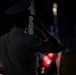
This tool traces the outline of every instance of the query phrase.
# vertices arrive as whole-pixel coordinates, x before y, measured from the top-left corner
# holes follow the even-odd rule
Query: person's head
[[[22,2],[20,3],[19,3],[13,6],[8,9],[7,8],[6,14],[9,16],[16,27],[25,28],[27,28],[29,24],[29,20],[30,12],[29,6],[30,8],[31,4],[30,2]]]

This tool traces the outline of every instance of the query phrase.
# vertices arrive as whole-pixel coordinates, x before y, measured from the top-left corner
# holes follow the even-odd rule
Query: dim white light
[[[53,3],[53,9],[52,10],[55,17],[57,14],[57,3]]]

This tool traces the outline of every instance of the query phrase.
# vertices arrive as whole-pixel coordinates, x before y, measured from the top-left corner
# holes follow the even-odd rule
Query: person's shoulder
[[[0,40],[6,39],[9,35],[9,33],[8,33],[4,34],[4,35],[0,37]]]

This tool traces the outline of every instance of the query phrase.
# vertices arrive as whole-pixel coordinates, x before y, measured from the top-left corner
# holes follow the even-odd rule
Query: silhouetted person
[[[49,52],[56,53],[60,52],[62,48],[60,44],[58,42],[47,30],[43,25],[35,16],[31,15],[29,7],[31,6],[30,2],[22,2],[20,3],[16,5],[15,5],[7,10],[6,13],[10,18],[14,24],[14,26],[9,33],[6,34],[0,38],[0,60],[2,64],[4,72],[4,75],[36,75],[37,71],[37,60],[36,62],[38,52],[47,53],[51,53]],[[46,41],[43,41],[38,37],[34,35],[30,35],[30,34],[24,32],[26,28],[26,31],[29,24],[29,16],[32,16],[34,20],[33,21],[35,28],[40,32],[41,32],[44,37],[45,37]]]

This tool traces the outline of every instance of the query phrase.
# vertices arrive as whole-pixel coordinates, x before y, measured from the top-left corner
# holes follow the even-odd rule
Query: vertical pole
[[[59,37],[59,31],[57,21],[57,7],[58,9],[57,3],[53,3],[53,11],[54,19],[55,31],[55,35],[58,41],[60,42]]]
[[[53,10],[54,20],[55,30],[55,34],[56,38],[59,42],[60,44],[59,33],[59,32],[57,20],[57,10],[58,6],[57,3],[54,3],[53,6]],[[61,55],[61,52],[58,53],[58,58],[56,59],[56,63],[58,75],[59,75],[59,67]],[[59,64],[58,65],[58,63],[59,63]]]
[[[29,34],[33,35],[34,33],[34,25],[32,21],[33,19],[31,15],[29,18],[29,21],[30,19],[28,30],[28,34]],[[35,15],[35,0],[31,0],[31,8],[30,11],[31,9],[31,14]],[[37,55],[36,64],[35,62],[35,67],[36,75],[38,75],[38,72],[39,60]],[[35,54],[38,55],[38,53]]]
[[[34,26],[32,21],[33,19],[31,15],[29,18],[30,23],[29,21],[28,33],[33,35],[34,33]],[[31,13],[35,15],[35,13],[34,8],[35,10],[34,5],[34,0],[32,0],[31,3],[31,9],[30,7]]]

